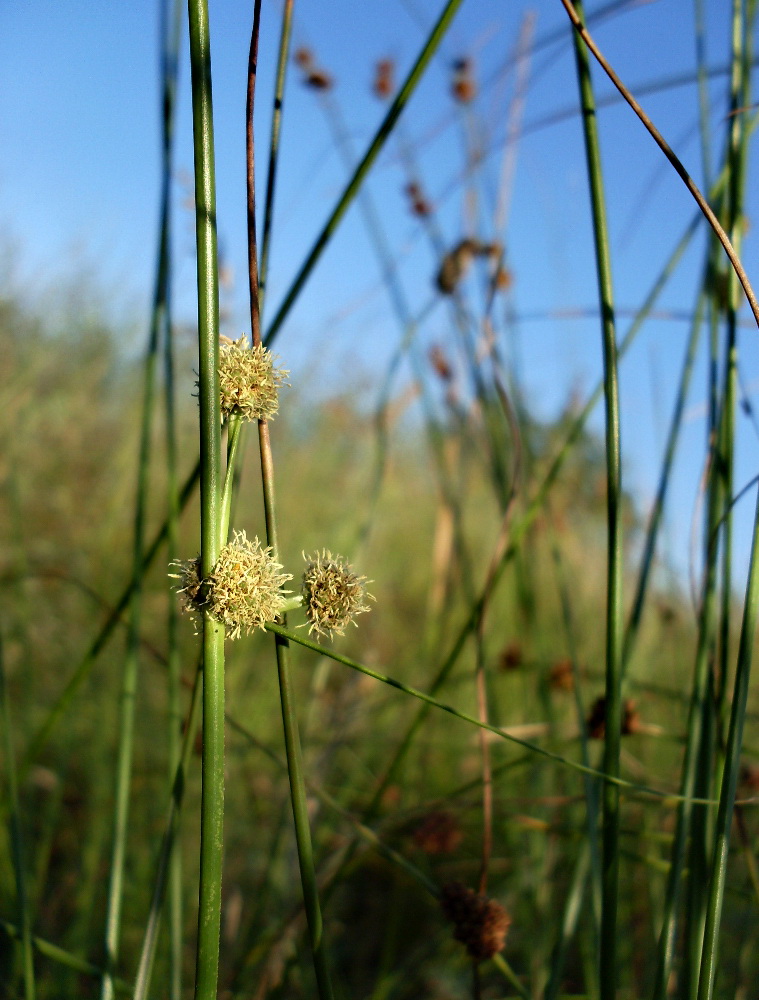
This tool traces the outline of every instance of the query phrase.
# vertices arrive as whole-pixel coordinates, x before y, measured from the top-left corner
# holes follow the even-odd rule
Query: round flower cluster
[[[309,631],[322,635],[338,634],[343,636],[345,627],[359,614],[370,610],[364,601],[371,596],[365,591],[366,577],[355,574],[349,564],[340,556],[333,556],[327,549],[310,557],[303,554],[308,563],[302,579],[302,592],[305,610],[309,623]]]
[[[479,961],[490,958],[503,949],[511,918],[500,903],[483,895],[478,894],[458,881],[443,885],[441,893],[441,906],[445,915],[454,925],[454,938],[464,944],[470,956]]]
[[[279,411],[278,389],[287,384],[288,371],[275,367],[275,357],[262,344],[249,349],[244,335],[236,341],[221,337],[219,364],[219,374],[221,409],[224,416],[236,415],[246,420],[270,419]]]
[[[286,591],[282,590],[283,584],[292,579],[291,575],[282,572],[283,567],[274,560],[271,548],[262,547],[258,539],[248,540],[244,531],[235,531],[232,541],[223,547],[209,577],[205,580],[201,580],[199,559],[176,564],[180,572],[171,575],[180,580],[180,591],[184,596],[184,609],[198,618],[207,610],[217,620],[225,625],[228,639],[237,639],[244,630],[248,634],[255,628],[262,628],[283,613],[287,604]]]

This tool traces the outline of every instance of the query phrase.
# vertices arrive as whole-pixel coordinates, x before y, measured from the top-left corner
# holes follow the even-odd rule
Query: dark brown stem
[[[611,67],[582,23],[573,5],[572,0],[561,0],[576,31],[620,93],[636,114],[685,184],[715,233],[727,255],[742,286],[757,325],[759,327],[759,303],[739,258],[727,234],[719,222],[715,214],[687,170],[639,104]]]
[[[261,0],[255,0],[253,24],[249,51],[246,108],[247,214],[249,286],[252,343],[255,348],[261,341],[255,213],[255,167],[253,126],[254,116],[255,89],[257,73],[258,47],[260,23]]]

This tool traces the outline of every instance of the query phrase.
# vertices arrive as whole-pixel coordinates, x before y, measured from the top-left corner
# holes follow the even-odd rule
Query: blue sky
[[[467,232],[473,203],[480,238],[504,240],[516,283],[508,306],[522,319],[516,333],[522,378],[537,414],[554,415],[572,391],[589,392],[602,369],[598,320],[545,314],[593,309],[596,299],[587,189],[569,30],[559,0],[465,0],[451,31],[402,120],[404,141],[413,149],[446,241],[452,245]],[[154,265],[159,180],[158,3],[98,4],[80,0],[59,4],[31,0],[5,6],[0,41],[0,225],[16,250],[17,281],[27,294],[90,268],[112,298],[113,305],[145,325]],[[401,337],[359,210],[353,208],[278,339],[276,349],[297,380],[331,387],[353,377],[363,386],[381,370]],[[599,110],[621,333],[695,210],[691,199],[629,110],[618,102]],[[308,45],[336,81],[333,97],[356,155],[363,150],[385,112],[370,88],[375,60],[391,56],[403,77],[442,5],[431,0],[389,0],[385,3],[295,1],[294,45]],[[346,172],[319,99],[293,72],[288,82],[267,315],[271,316],[345,182]],[[233,0],[210,0],[220,244],[237,281],[225,297],[230,335],[246,330],[244,140],[245,77],[252,5]],[[650,323],[622,366],[623,436],[628,480],[644,500],[653,490],[688,324],[662,317]],[[692,4],[686,0],[651,0],[600,22],[593,34],[622,77],[633,88],[693,72],[696,60]],[[397,141],[390,141],[368,184],[413,314],[431,302],[437,261],[404,199],[405,175]],[[193,222],[184,204],[193,165],[186,36],[183,41],[174,195],[177,316],[194,317]],[[670,529],[682,569],[703,454],[705,368],[701,363],[695,375],[682,460],[678,464]],[[492,215],[516,73],[508,59],[529,16],[534,18],[534,41],[560,34],[529,61],[520,140],[513,146],[514,178],[507,223],[496,230]],[[696,89],[691,83],[646,95],[643,104],[697,179],[703,184]],[[262,191],[281,3],[265,0],[262,26],[257,118],[259,185]],[[680,314],[691,311],[704,246],[700,237],[661,300],[661,308]],[[729,3],[705,3],[707,64],[724,68],[729,54]],[[451,62],[462,55],[472,57],[482,92],[465,117],[449,97]],[[722,151],[727,80],[718,74],[709,83],[714,161]],[[749,419],[740,416],[739,484],[755,475],[759,446]],[[756,330],[746,327],[741,342],[741,379],[751,389],[759,383]],[[490,154],[475,185],[461,181],[470,136],[481,135]],[[437,303],[420,333],[423,343],[447,343],[451,323],[444,304]],[[748,229],[744,252],[750,275],[757,273],[756,231]],[[752,503],[741,504],[743,563]],[[749,183],[748,215],[756,217],[756,185]],[[598,95],[610,95],[611,86],[595,72]]]

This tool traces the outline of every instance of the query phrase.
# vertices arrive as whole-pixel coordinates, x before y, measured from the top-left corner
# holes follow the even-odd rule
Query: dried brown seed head
[[[496,901],[476,893],[459,882],[453,882],[443,886],[441,893],[441,906],[445,915],[454,925],[454,938],[464,944],[471,957],[478,961],[491,958],[503,949],[511,919],[504,907]]]

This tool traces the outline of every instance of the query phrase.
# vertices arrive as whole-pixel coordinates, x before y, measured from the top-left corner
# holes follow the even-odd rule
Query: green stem
[[[34,1000],[36,994],[33,958],[33,945],[31,927],[31,917],[27,887],[24,853],[24,839],[21,825],[17,775],[11,727],[10,711],[5,670],[3,638],[0,633],[0,722],[3,732],[5,763],[9,797],[10,825],[13,864],[15,875],[18,919],[20,930],[19,936],[21,943],[24,990],[24,1000]]]
[[[150,912],[146,927],[135,983],[134,1000],[147,1000],[149,991],[161,917],[168,881],[173,879],[173,861],[177,854],[174,848],[178,832],[185,787],[199,722],[202,702],[202,671],[198,667],[194,682],[190,709],[183,738],[180,757],[175,772],[168,815],[160,852]]]
[[[178,448],[171,306],[171,244],[168,238],[163,246],[165,254],[163,308],[167,489],[167,561],[171,563],[179,557],[178,531],[179,525]],[[182,0],[167,0],[161,7],[162,27],[161,31],[164,90],[163,99],[163,151],[164,177],[170,178],[172,173],[174,125],[182,17]],[[178,639],[178,612],[176,600],[169,600],[167,615],[168,711],[168,759],[169,775],[173,776],[179,766],[181,756],[180,731],[182,718],[181,699],[180,659]],[[170,1000],[182,1000],[182,878],[181,853],[177,851],[171,856],[169,880],[170,916]],[[164,225],[166,232],[170,233],[170,198],[165,201]]]
[[[283,8],[275,86],[269,153],[267,181],[264,204],[264,216],[262,238],[262,247],[260,259],[258,296],[260,313],[263,314],[265,290],[267,285],[273,217],[275,186],[279,161],[281,124],[285,83],[291,32],[294,0],[285,0]]]
[[[622,712],[622,644],[623,632],[620,420],[616,338],[610,258],[597,124],[588,53],[579,35],[575,31],[573,35],[583,116],[583,126],[592,208],[595,247],[602,325],[606,427],[608,548],[607,561],[606,716],[603,770],[607,776],[618,777],[620,772]],[[617,925],[620,803],[618,787],[608,781],[603,788],[602,837],[603,841],[602,906],[600,953],[600,980],[602,1000],[614,1000],[617,989]],[[575,2],[574,9],[579,20],[583,20],[582,4]]]
[[[741,762],[741,750],[759,602],[759,499],[756,510],[749,575],[747,584],[743,619],[729,728],[727,739],[727,748],[716,828],[717,834],[711,870],[712,876],[708,905],[698,993],[698,1000],[712,1000],[716,970],[718,938],[726,879],[727,862],[736,790]]]
[[[101,979],[105,971],[101,968],[79,957],[40,937],[32,936],[31,943],[35,950],[40,954],[59,964],[76,972]],[[0,918],[0,927],[10,936],[16,939],[23,939],[23,930],[9,921]],[[131,994],[132,989],[130,984],[119,978],[114,978],[113,983],[116,991],[125,994]]]
[[[328,647],[322,646],[283,626],[269,621],[264,628],[284,639],[302,646],[320,655],[325,656],[424,702],[426,706],[434,707],[472,725],[489,732],[502,739],[522,747],[544,758],[569,768],[581,774],[600,779],[621,789],[626,789],[672,803],[682,801],[682,796],[640,784],[607,774],[603,771],[582,764],[516,736],[505,729],[489,724],[440,701],[431,695],[336,652]],[[715,803],[708,799],[692,799],[696,803],[710,805]]]
[[[169,270],[171,156],[173,133],[173,112],[176,83],[176,53],[178,46],[178,18],[175,19],[173,59],[162,38],[162,62],[163,154],[158,255],[149,340],[144,369],[144,395],[142,413],[133,552],[133,587],[130,605],[129,632],[122,679],[120,732],[114,819],[114,834],[105,931],[106,969],[101,992],[102,1000],[113,998],[112,971],[117,960],[119,944],[134,737],[135,703],[138,677],[146,514],[156,374],[160,334],[165,322],[168,296]]]
[[[221,446],[218,365],[219,341],[218,274],[210,37],[207,0],[188,0],[193,114],[198,293],[200,441],[201,571],[204,578],[210,575],[220,549],[221,497]],[[218,976],[223,848],[224,774],[224,627],[206,612],[203,619],[203,734],[200,881],[195,1000],[215,1000]]]
[[[289,782],[303,895],[309,930],[310,941],[320,1000],[332,1000],[333,994],[329,972],[313,855],[300,741],[289,663],[289,644],[286,638],[275,636],[275,645]],[[252,340],[255,347],[261,342],[259,289],[255,218],[254,119],[255,75],[257,59],[260,0],[256,1],[249,59],[246,126],[249,284]],[[261,419],[258,423],[262,482],[267,544],[272,547],[275,560],[279,552],[274,469],[268,423]]]
[[[339,224],[392,131],[397,121],[420,80],[427,66],[463,0],[448,0],[438,20],[432,30],[410,72],[397,94],[363,157],[357,167],[288,291],[267,332],[264,344],[269,347],[277,335],[297,297],[334,232]]]

